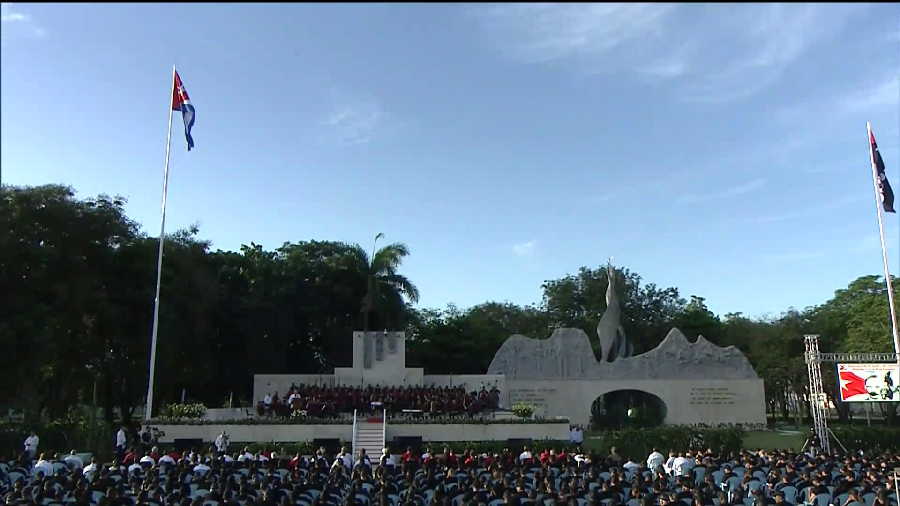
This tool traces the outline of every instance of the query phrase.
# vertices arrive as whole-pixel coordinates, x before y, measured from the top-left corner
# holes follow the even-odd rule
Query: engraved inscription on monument
[[[546,413],[548,406],[547,398],[555,396],[557,392],[557,388],[529,388],[511,389],[509,393],[510,404],[514,404],[520,402],[533,405],[537,414],[541,414]]]
[[[735,400],[736,394],[727,387],[691,387],[689,404],[697,406],[730,406],[735,404]]]

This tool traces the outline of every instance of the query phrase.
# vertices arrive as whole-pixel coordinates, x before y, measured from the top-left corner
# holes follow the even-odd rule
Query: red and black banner
[[[894,195],[892,189],[886,176],[884,163],[879,151],[873,134],[870,129],[869,135],[870,139],[870,147],[872,155],[872,160],[875,167],[877,188],[882,200],[884,211],[892,213],[896,212],[893,206],[894,200]]]

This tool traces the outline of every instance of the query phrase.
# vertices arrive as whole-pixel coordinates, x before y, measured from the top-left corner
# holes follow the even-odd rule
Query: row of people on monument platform
[[[508,504],[515,506],[553,504],[628,506],[795,506],[896,506],[896,492],[890,472],[900,464],[897,454],[832,456],[784,451],[743,452],[727,456],[708,451],[663,454],[655,449],[646,459],[622,455],[614,448],[605,456],[573,447],[534,451],[527,447],[495,453],[479,453],[469,449],[458,455],[449,449],[413,451],[412,447],[395,456],[386,447],[379,456],[368,456],[363,449],[351,456],[346,447],[330,457],[323,448],[310,457],[251,451],[246,447],[230,453],[224,436],[206,454],[195,451],[162,453],[156,448],[109,463],[83,462],[74,452],[66,457],[41,455],[35,466],[16,467],[6,476],[0,474],[0,494],[5,504],[41,504],[73,502],[77,504],[202,504],[207,500],[223,504],[278,504],[399,506]],[[28,453],[22,452],[20,466],[25,462]]]
[[[257,405],[257,413],[261,416],[290,416],[296,414],[304,414],[311,417],[328,417],[356,411],[363,413],[380,413],[382,407],[393,413],[405,411],[419,412],[433,416],[447,414],[466,414],[471,415],[498,409],[500,401],[500,391],[495,387],[489,389],[483,386],[479,391],[467,392],[466,387],[412,386],[371,386],[365,387],[301,385],[293,385],[281,398],[278,392],[268,393]]]

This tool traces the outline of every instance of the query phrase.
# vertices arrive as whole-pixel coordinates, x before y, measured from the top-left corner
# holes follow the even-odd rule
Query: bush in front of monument
[[[520,402],[512,405],[511,411],[517,416],[524,419],[532,417],[534,413],[534,406],[524,403]]]
[[[202,418],[205,414],[207,409],[205,405],[201,403],[171,403],[164,407],[161,414],[165,418],[172,418],[176,419],[187,418]]]

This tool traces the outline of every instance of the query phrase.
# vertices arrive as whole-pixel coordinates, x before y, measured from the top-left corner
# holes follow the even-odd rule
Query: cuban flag
[[[177,70],[174,74],[174,79],[172,105],[172,110],[178,110],[182,112],[185,129],[185,133],[188,152],[194,147],[194,142],[191,135],[191,130],[194,124],[195,118],[195,110],[184,87]]]

